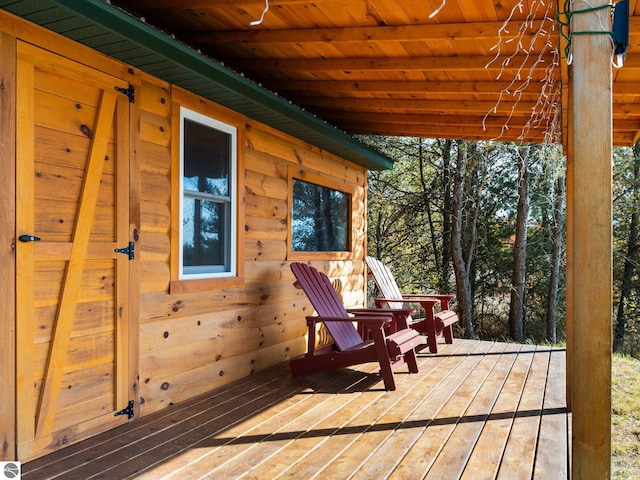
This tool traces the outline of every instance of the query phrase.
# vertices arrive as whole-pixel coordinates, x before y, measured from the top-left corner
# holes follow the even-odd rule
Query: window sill
[[[322,260],[351,260],[355,258],[353,252],[324,252],[302,251],[289,251],[287,254],[287,260],[292,261]]]
[[[170,285],[169,294],[192,293],[237,288],[243,287],[245,283],[245,277],[230,277],[228,278],[220,278],[202,279],[186,280],[172,281]]]

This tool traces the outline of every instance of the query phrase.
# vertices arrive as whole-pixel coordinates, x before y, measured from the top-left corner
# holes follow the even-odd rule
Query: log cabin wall
[[[38,308],[37,290],[28,296],[30,273],[17,280],[3,276],[6,311],[0,343],[2,354],[2,460],[30,460],[115,426],[112,414],[133,397],[135,414],[145,415],[305,353],[306,315],[313,313],[303,292],[294,288],[289,262],[309,261],[332,277],[347,306],[364,304],[364,257],[366,249],[366,169],[230,110],[138,71],[81,45],[23,21],[3,14],[0,19],[0,49],[3,60],[1,97],[3,127],[0,139],[4,209],[2,219],[8,255],[2,255],[3,271],[15,277],[16,256],[32,263],[34,243],[15,242],[24,233],[38,234],[37,223],[25,218],[25,212],[37,217],[37,207],[26,205],[22,184],[35,184],[35,198],[42,179],[53,177],[25,168],[23,153],[56,151],[59,156],[75,151],[45,134],[51,143],[38,145],[40,138],[31,124],[21,130],[25,117],[37,123],[40,110],[52,118],[60,114],[60,125],[75,121],[74,117],[48,108],[26,112],[25,107],[37,103],[39,77],[48,91],[47,71],[91,86],[91,78],[103,78],[103,73],[134,85],[137,99],[127,109],[119,96],[114,107],[114,131],[120,132],[107,157],[120,161],[128,155],[128,172],[118,162],[117,191],[110,204],[123,219],[114,218],[135,243],[135,259],[128,263],[128,281],[108,286],[105,281],[116,273],[96,277],[99,285],[83,279],[79,300],[92,289],[126,290],[126,308],[109,308],[114,335],[113,352],[90,359],[99,342],[81,353],[82,361],[64,364],[66,353],[56,354],[51,326],[42,331],[35,316],[22,319],[26,296],[33,311]],[[207,282],[177,279],[179,209],[177,113],[181,105],[236,127],[238,143],[237,277],[231,280]],[[293,177],[348,192],[351,199],[350,251],[341,253],[290,252],[290,212]],[[101,422],[87,414],[82,424],[60,423],[56,403],[61,385],[66,404],[72,405],[75,391],[78,401],[86,400],[82,383],[97,385],[105,381],[82,374],[83,365],[92,366],[106,357],[118,384],[116,391],[102,394]],[[63,279],[66,261],[50,261],[76,255],[74,245],[56,247],[49,240],[36,243],[48,270],[58,264],[61,270],[52,277]],[[56,362],[33,371],[29,351],[48,349]],[[78,331],[78,324],[58,317],[72,338],[94,334]],[[16,62],[22,72],[37,72],[29,88],[19,84]],[[79,383],[67,386],[67,374],[54,372],[59,361],[67,372],[70,367]],[[121,256],[111,253],[105,263],[120,272]],[[43,376],[54,378],[48,390],[41,386]],[[24,399],[33,409],[14,408],[16,396],[24,408]],[[47,197],[55,204],[56,189],[47,189]],[[73,103],[74,88],[61,94]],[[68,202],[68,193],[62,184],[58,193]],[[86,142],[91,131],[78,124]],[[19,139],[35,138],[35,149]],[[38,169],[38,153],[28,160]],[[14,301],[15,282],[19,285],[17,306]],[[31,225],[33,232],[23,232],[21,225]],[[54,59],[55,66],[48,67],[46,59]],[[117,417],[117,422],[126,422],[126,416]],[[40,331],[52,333],[47,340]],[[83,111],[79,102],[73,109]],[[95,234],[87,232],[87,242]]]
[[[141,141],[138,153],[141,179],[140,286],[140,395],[142,413],[149,413],[169,404],[202,393],[304,353],[306,327],[304,316],[310,314],[309,305],[303,293],[293,287],[294,279],[288,266],[290,258],[311,261],[335,279],[347,304],[362,305],[364,296],[364,257],[366,232],[366,170],[328,154],[273,129],[178,89],[147,79],[141,84]],[[243,278],[241,286],[190,291],[189,282],[172,282],[171,264],[177,254],[172,245],[172,206],[172,163],[175,167],[175,147],[172,161],[170,132],[177,102],[239,127],[240,164],[244,164],[240,224]],[[352,221],[353,250],[349,255],[288,252],[291,175],[324,179],[353,192]]]

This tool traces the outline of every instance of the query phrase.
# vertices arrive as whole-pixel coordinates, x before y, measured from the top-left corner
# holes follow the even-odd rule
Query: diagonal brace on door
[[[72,249],[63,280],[61,297],[56,315],[48,359],[45,371],[41,395],[37,411],[36,428],[36,436],[47,435],[53,431],[55,415],[70,339],[71,330],[81,286],[87,250],[96,209],[99,189],[109,138],[108,133],[113,125],[116,103],[116,92],[103,90],[96,117],[96,122],[90,148],[87,166],[81,194],[77,216],[74,228]]]

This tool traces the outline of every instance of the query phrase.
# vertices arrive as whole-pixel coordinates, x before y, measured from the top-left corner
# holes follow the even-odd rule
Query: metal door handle
[[[40,241],[41,239],[38,237],[31,235],[21,235],[18,239],[19,241],[24,242]]]

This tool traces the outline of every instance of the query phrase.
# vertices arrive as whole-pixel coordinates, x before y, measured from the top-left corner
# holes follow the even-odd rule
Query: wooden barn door
[[[133,399],[133,385],[129,379],[129,327],[128,308],[130,259],[128,253],[119,253],[115,250],[129,248],[129,107],[129,83],[27,44],[20,43],[18,48],[17,139],[17,320],[18,444],[19,460],[27,461],[126,422],[128,414],[114,415]]]

